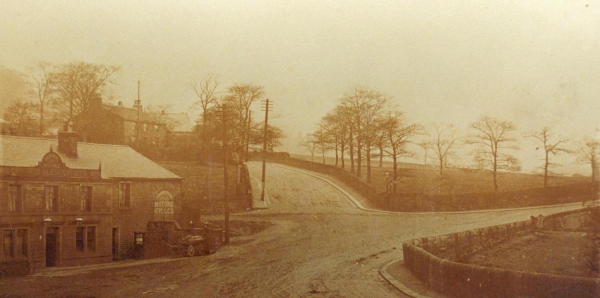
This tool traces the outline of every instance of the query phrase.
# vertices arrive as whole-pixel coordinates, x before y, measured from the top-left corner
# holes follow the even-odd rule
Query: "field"
[[[444,169],[444,179],[440,179],[438,168],[433,165],[406,163],[398,163],[399,180],[397,186],[397,192],[410,194],[421,193],[427,195],[454,194],[484,192],[493,192],[493,179],[490,171],[451,167]],[[539,175],[508,172],[498,172],[498,179],[499,191],[503,192],[543,187],[543,175]],[[383,166],[379,168],[379,160],[372,160],[372,185],[380,192],[386,192],[386,172],[392,173],[392,162],[383,161]],[[549,186],[556,186],[589,182],[591,178],[583,177],[574,177],[558,176],[549,178]],[[326,165],[335,165],[335,158],[325,157]],[[296,158],[311,161],[311,156],[297,155],[291,155]],[[362,177],[366,182],[366,162],[363,161]],[[350,172],[350,160],[346,159],[346,170]],[[315,156],[314,162],[322,163],[322,158]],[[341,167],[341,160],[337,166]]]
[[[542,232],[514,238],[495,247],[481,251],[473,255],[466,263],[482,266],[522,271],[550,274],[567,275],[581,277],[598,277],[598,271],[593,268],[593,258],[595,254],[593,238],[591,234],[583,233]]]

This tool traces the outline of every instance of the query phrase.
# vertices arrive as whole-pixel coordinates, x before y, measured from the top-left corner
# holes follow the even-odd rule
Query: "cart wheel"
[[[193,257],[195,254],[195,249],[193,245],[189,245],[186,250],[186,256],[191,257]]]

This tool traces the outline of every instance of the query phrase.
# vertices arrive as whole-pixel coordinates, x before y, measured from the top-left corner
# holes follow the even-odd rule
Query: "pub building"
[[[70,129],[58,133],[58,139],[49,139],[11,136],[0,136],[0,233],[0,276],[26,274],[48,267],[59,266],[78,266],[101,263],[130,258],[134,249],[134,231],[144,231],[150,221],[176,222],[181,211],[182,193],[182,178],[163,168],[127,146],[86,143],[78,142],[76,133]]]

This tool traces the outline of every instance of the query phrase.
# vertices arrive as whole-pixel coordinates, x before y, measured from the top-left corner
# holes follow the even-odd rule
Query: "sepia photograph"
[[[489,297],[546,298],[600,298],[600,2],[591,0],[447,0],[328,0],[83,0],[0,0],[0,298],[53,297],[59,298],[184,297],[292,297],[323,298],[360,297],[470,298]]]

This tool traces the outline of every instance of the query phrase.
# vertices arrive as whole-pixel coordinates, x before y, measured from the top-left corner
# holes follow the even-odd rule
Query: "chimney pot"
[[[118,106],[123,106],[123,102],[122,101],[118,101]]]

